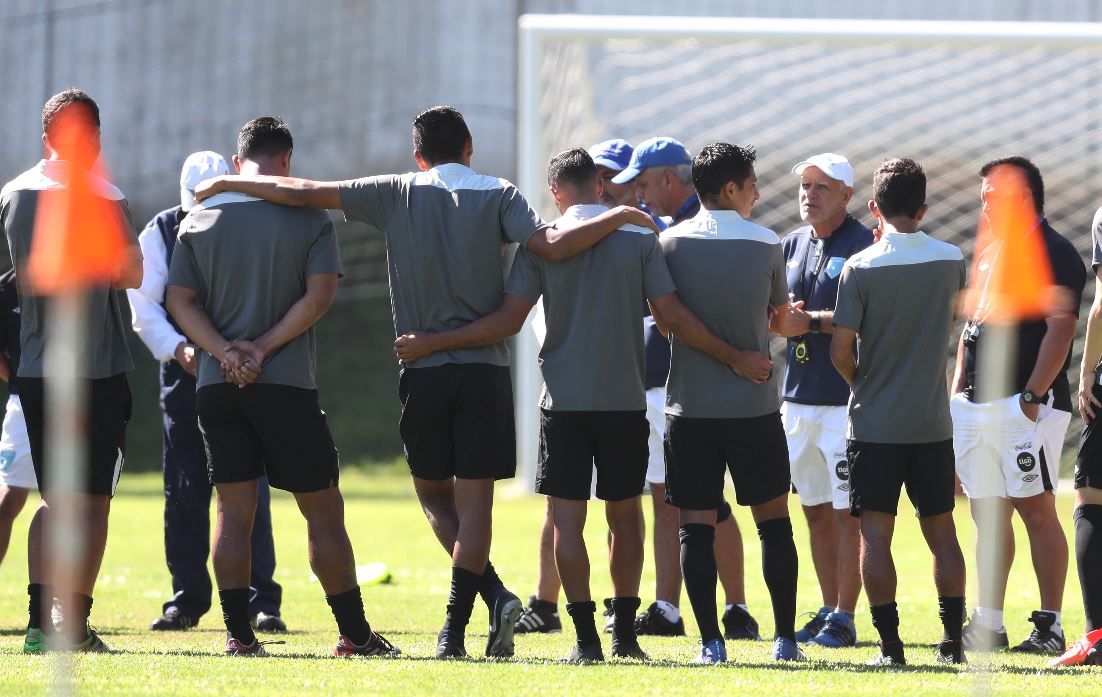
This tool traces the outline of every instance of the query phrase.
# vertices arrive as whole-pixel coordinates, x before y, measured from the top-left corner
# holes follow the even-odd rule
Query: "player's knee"
[[[0,495],[0,522],[9,523],[13,521],[19,514],[22,510],[26,502],[28,494],[27,489],[11,488],[5,488]]]

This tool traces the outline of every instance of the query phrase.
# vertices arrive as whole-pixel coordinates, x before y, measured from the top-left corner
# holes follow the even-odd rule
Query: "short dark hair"
[[[719,195],[728,182],[734,181],[738,188],[742,189],[746,180],[752,173],[757,154],[752,146],[743,147],[724,142],[717,142],[705,146],[695,158],[692,165],[692,181],[699,197],[703,199],[713,198]]]
[[[48,137],[53,122],[60,112],[71,105],[78,104],[84,106],[87,110],[95,127],[100,129],[100,111],[97,103],[89,94],[75,87],[71,87],[51,97],[44,105],[41,116],[43,131]]]
[[[1028,186],[1031,192],[1036,212],[1040,216],[1044,216],[1044,184],[1040,170],[1031,160],[1021,156],[1009,156],[990,161],[983,165],[980,171],[980,176],[986,178],[990,172],[998,166],[1007,165],[1017,167],[1025,175]]]
[[[439,164],[458,161],[463,157],[466,146],[471,139],[471,134],[461,113],[455,108],[448,106],[435,106],[420,112],[413,121],[413,143],[415,151],[419,153],[423,159],[432,164]]]
[[[293,139],[287,124],[277,117],[263,116],[248,121],[240,130],[237,140],[237,154],[239,158],[246,159],[258,157],[267,157],[280,155],[293,149]]]
[[[574,148],[559,153],[550,159],[547,176],[549,186],[559,186],[568,184],[580,188],[595,182],[598,176],[595,163],[586,150],[581,148]]]
[[[882,215],[887,218],[901,216],[916,218],[925,202],[926,194],[926,176],[921,166],[912,159],[895,157],[881,162],[874,173],[873,182],[873,198]]]

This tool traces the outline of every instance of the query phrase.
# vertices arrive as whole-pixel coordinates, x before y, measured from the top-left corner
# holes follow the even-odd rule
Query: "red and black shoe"
[[[361,656],[401,656],[400,650],[395,647],[384,637],[373,631],[370,638],[363,646],[356,645],[343,635],[340,636],[334,650],[334,656],[342,657]]]
[[[1102,665],[1102,627],[1086,634],[1069,649],[1061,655],[1049,661],[1048,667],[1087,665]]]
[[[223,653],[228,656],[255,657],[265,657],[269,655],[263,646],[273,644],[285,644],[285,641],[260,641],[256,639],[250,644],[246,644],[235,638],[231,635],[227,634],[227,643]]]

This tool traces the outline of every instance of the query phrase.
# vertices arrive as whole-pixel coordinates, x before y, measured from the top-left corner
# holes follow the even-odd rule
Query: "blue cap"
[[[689,153],[682,143],[672,138],[666,137],[658,137],[643,141],[635,148],[628,166],[610,180],[617,184],[625,184],[631,181],[645,169],[656,166],[667,166],[692,165],[692,159]]]
[[[629,165],[634,149],[632,145],[623,139],[612,139],[595,144],[589,148],[588,153],[596,165],[603,166],[613,170],[621,171]]]

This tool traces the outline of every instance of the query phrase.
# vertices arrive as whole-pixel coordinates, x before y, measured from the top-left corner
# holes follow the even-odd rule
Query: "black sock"
[[[497,574],[492,564],[488,561],[482,576],[478,591],[479,595],[486,604],[491,607],[494,600],[501,591],[505,590],[504,584]]]
[[[783,637],[795,641],[795,624],[798,563],[790,517],[784,517],[763,521],[757,525],[758,534],[761,541],[763,574],[765,582],[771,598],[775,625],[775,638]]]
[[[600,642],[595,623],[596,603],[592,601],[583,601],[581,602],[567,603],[566,610],[574,623],[578,645],[589,645]]]
[[[962,628],[965,609],[965,597],[938,596],[939,614],[944,630],[943,641],[958,641],[962,639]]]
[[[897,603],[892,602],[887,604],[871,606],[870,609],[872,624],[879,634],[882,645],[887,649],[897,646],[902,650],[902,646],[898,632],[899,621]]]
[[[326,595],[326,600],[331,609],[341,634],[354,644],[358,646],[363,646],[370,640],[372,631],[365,615],[360,587],[358,585],[343,593],[333,596]]]
[[[463,633],[470,619],[474,601],[483,577],[460,567],[452,567],[452,580],[447,612],[446,627],[453,632]]]
[[[51,634],[53,629],[52,619],[43,619],[49,618],[52,607],[53,595],[53,587],[43,584],[30,583],[27,588],[28,596],[28,629],[38,629],[47,634]]]
[[[714,550],[715,531],[713,525],[703,524],[685,524],[680,526],[679,533],[681,548],[681,565],[685,587],[704,643],[722,638],[716,608],[716,595],[717,569]]]
[[[225,625],[231,637],[246,645],[251,645],[257,640],[250,624],[249,600],[252,592],[250,588],[246,588],[219,590],[219,597]]]
[[[88,636],[87,626],[91,608],[93,604],[93,597],[77,593],[72,593],[61,596],[62,625],[65,636],[73,643],[80,643],[86,640]]]
[[[1074,512],[1075,528],[1075,553],[1086,619],[1086,632],[1102,629],[1102,504],[1080,505]]]
[[[636,613],[641,605],[640,597],[615,597],[610,600],[614,616],[613,635],[619,638],[626,638],[635,635],[634,622]]]

